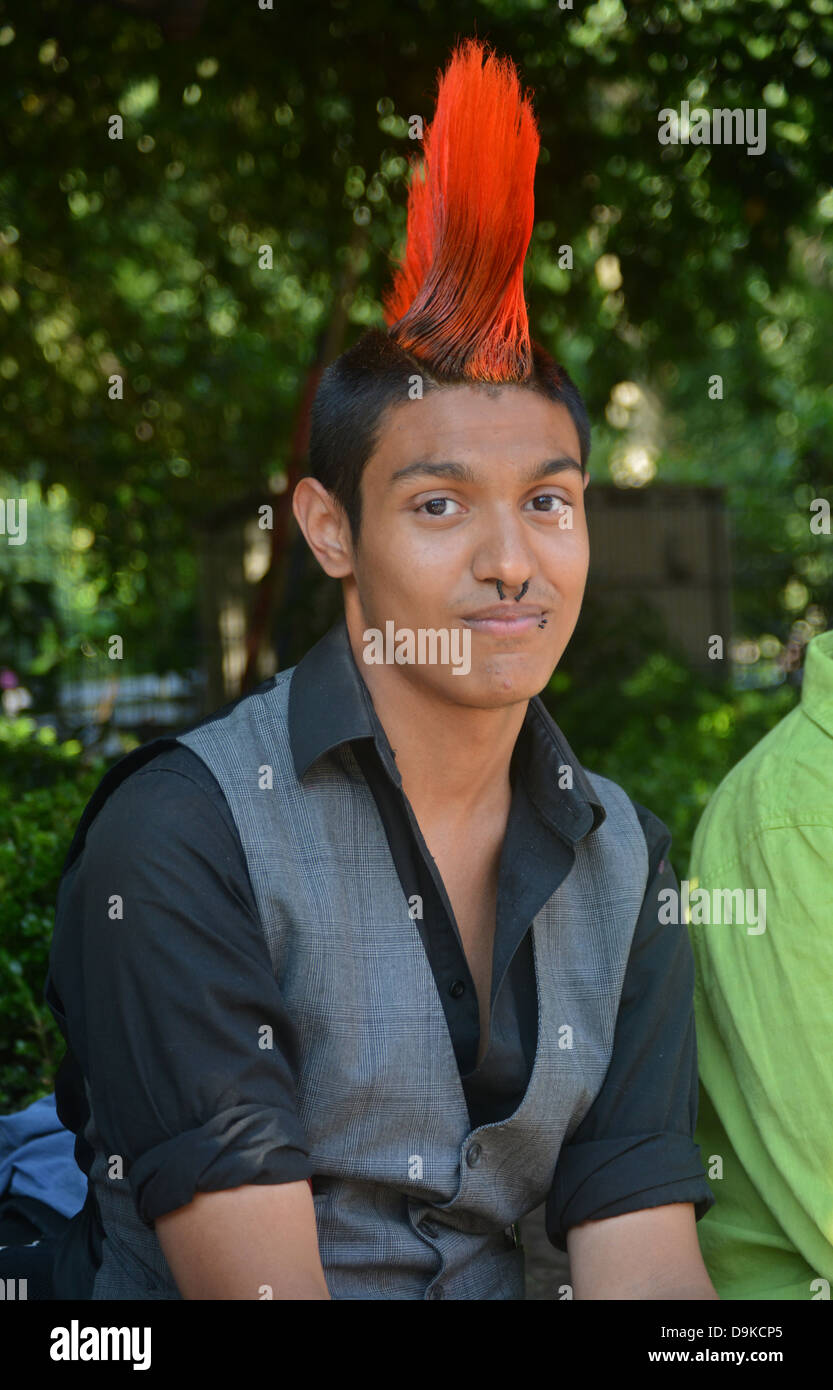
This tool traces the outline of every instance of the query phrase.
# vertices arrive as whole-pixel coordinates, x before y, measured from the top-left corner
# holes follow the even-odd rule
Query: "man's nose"
[[[496,516],[491,516],[484,524],[484,534],[479,544],[474,558],[473,571],[476,578],[487,582],[500,583],[507,595],[514,597],[528,582],[538,566],[535,556],[525,532],[522,519],[513,515],[506,509],[501,508]]]

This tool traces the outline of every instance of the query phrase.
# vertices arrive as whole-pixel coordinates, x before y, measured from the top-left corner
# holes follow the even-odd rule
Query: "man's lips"
[[[477,610],[461,619],[464,625],[476,630],[496,636],[515,635],[532,630],[540,625],[544,610],[539,606],[521,603],[512,604],[511,608],[505,603],[501,605],[494,605]]]

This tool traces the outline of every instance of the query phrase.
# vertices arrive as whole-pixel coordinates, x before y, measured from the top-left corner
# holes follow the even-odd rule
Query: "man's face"
[[[546,686],[577,623],[588,571],[589,551],[578,435],[567,408],[525,388],[457,386],[432,390],[423,398],[392,407],[383,418],[377,446],[361,479],[362,518],[358,549],[352,552],[353,580],[345,586],[346,617],[355,649],[369,627],[382,630],[391,619],[397,629],[470,628],[471,668],[467,675],[454,675],[452,664],[396,665],[397,678],[418,682],[455,702],[490,709],[530,698]],[[483,609],[499,610],[500,620],[480,616]],[[518,603],[513,599],[527,580],[527,591]],[[505,597],[500,600],[495,581],[501,580]]]

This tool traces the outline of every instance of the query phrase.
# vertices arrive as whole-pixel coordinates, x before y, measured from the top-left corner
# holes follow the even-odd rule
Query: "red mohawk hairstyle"
[[[406,253],[383,300],[389,335],[400,347],[425,364],[440,378],[506,383],[526,381],[534,370],[523,284],[523,265],[533,226],[534,205],[533,184],[540,139],[530,102],[522,92],[514,64],[489,52],[481,41],[468,39],[457,45],[439,84],[434,120],[424,131],[422,169],[413,168],[409,192]]]

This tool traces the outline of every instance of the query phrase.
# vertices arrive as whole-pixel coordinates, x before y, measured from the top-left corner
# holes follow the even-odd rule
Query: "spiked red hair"
[[[532,373],[532,353],[523,285],[523,265],[532,230],[534,209],[533,184],[540,139],[530,102],[522,93],[514,64],[489,52],[482,41],[467,39],[457,45],[444,74],[440,75],[434,120],[424,131],[422,169],[413,167],[409,192],[406,252],[383,302],[389,333],[396,343],[440,375],[499,383],[524,381]]]

